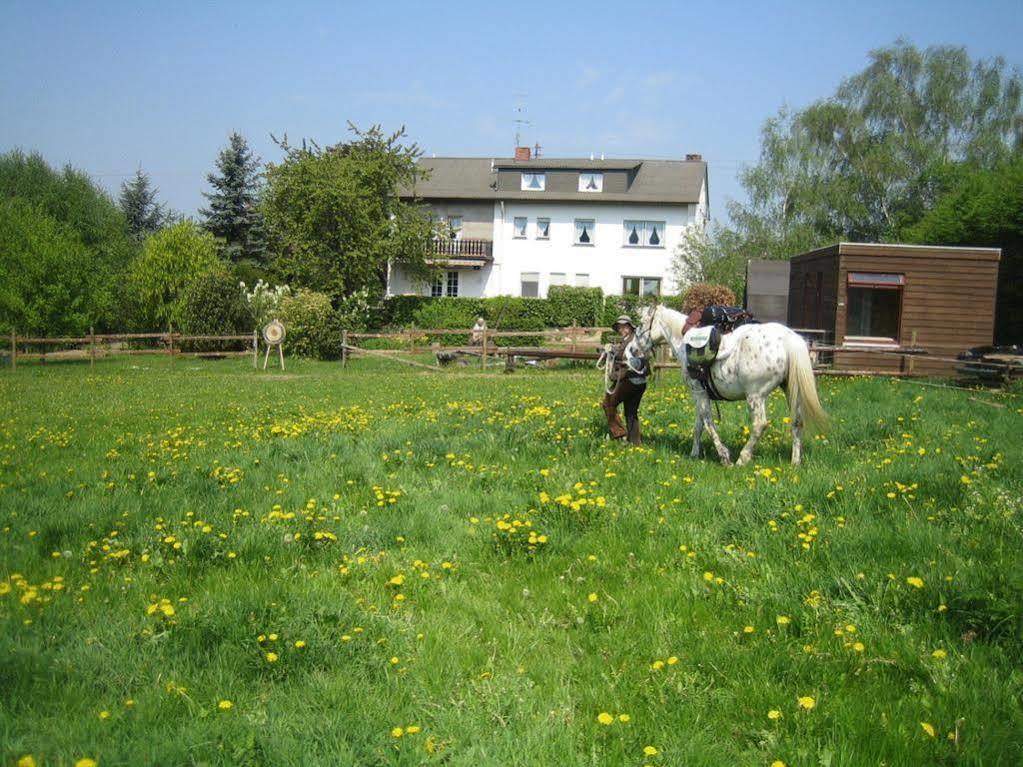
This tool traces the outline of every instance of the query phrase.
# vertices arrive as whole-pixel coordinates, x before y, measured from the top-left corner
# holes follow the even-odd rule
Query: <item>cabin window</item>
[[[899,342],[899,331],[903,290],[905,285],[905,275],[893,274],[850,272],[848,276],[846,301],[847,307],[846,339],[862,341]]]
[[[541,218],[537,217],[536,234],[536,239],[550,239],[550,218]]]
[[[580,173],[579,177],[578,192],[597,193],[602,192],[603,180],[603,173]]]
[[[577,273],[575,276],[575,283],[576,287],[589,288],[589,273]]]
[[[521,296],[535,298],[539,296],[539,273],[521,273]]]
[[[622,295],[649,296],[660,296],[661,278],[657,277],[629,277],[623,277],[623,282]]]
[[[454,217],[454,216],[449,216],[447,221],[449,230],[449,235],[451,239],[461,239],[461,234],[463,226],[463,217],[459,215]]]
[[[567,277],[566,273],[550,273],[549,282],[549,286],[558,286],[567,285]]]
[[[515,217],[513,224],[513,238],[520,239],[526,238],[527,234],[527,227],[528,221],[527,217]]]
[[[446,278],[446,295],[449,297],[457,297],[459,292],[459,271],[448,271]]]

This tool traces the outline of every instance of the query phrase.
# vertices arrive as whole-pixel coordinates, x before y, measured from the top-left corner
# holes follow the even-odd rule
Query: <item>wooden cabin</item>
[[[854,243],[843,242],[796,256],[790,260],[788,319],[789,327],[813,331],[834,349],[833,366],[835,370],[893,373],[945,375],[954,374],[954,356],[965,349],[992,344],[1000,248]]]

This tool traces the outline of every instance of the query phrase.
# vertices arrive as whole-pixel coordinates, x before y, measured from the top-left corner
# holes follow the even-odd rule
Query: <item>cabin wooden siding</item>
[[[799,306],[806,274],[818,271],[825,274],[821,308],[830,316],[821,326],[832,330],[836,347],[846,343],[848,274],[858,272],[904,275],[897,341],[903,347],[914,346],[928,350],[928,354],[911,358],[895,355],[842,351],[834,354],[834,369],[945,375],[954,374],[954,362],[928,358],[953,358],[963,350],[992,343],[1000,250],[988,248],[960,248],[850,243],[840,244],[792,258],[790,289],[790,324],[794,327],[814,327],[800,322],[810,320]]]

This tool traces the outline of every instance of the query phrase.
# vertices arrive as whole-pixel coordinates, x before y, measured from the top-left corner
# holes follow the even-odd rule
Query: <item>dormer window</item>
[[[545,173],[529,173],[523,172],[521,175],[521,190],[526,191],[545,191]]]
[[[602,191],[603,181],[603,173],[580,173],[578,191],[581,192],[598,193]]]

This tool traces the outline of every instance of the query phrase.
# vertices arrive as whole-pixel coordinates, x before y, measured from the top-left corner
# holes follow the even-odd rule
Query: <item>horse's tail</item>
[[[794,332],[786,336],[786,345],[788,360],[787,398],[790,409],[790,417],[795,420],[797,413],[797,406],[801,406],[802,413],[807,423],[819,431],[825,430],[828,418],[819,400],[809,352],[805,341]]]

